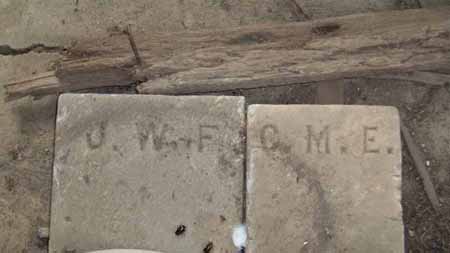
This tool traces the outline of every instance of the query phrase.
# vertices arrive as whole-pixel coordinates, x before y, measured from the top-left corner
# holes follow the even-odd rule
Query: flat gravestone
[[[234,248],[231,238],[232,228],[242,220],[244,166],[243,137],[245,124],[244,101],[243,97],[171,97],[167,96],[67,94],[60,97],[57,120],[51,218],[50,252],[59,253],[66,249],[74,249],[79,252],[116,248],[155,250],[170,253],[203,252],[204,248],[212,247],[213,252],[232,252]]]
[[[283,106],[255,105],[249,107],[248,117],[247,176],[247,220],[249,231],[248,253],[298,253],[315,252],[320,253],[335,252],[398,253],[403,252],[403,227],[400,201],[401,167],[401,149],[398,111],[391,107],[330,105],[332,106],[296,105]]]

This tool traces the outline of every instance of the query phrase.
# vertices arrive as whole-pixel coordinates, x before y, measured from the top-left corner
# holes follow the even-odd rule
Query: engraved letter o
[[[273,150],[277,149],[280,143],[279,136],[279,131],[277,127],[271,124],[267,124],[262,127],[260,133],[260,139],[263,149],[269,150]]]

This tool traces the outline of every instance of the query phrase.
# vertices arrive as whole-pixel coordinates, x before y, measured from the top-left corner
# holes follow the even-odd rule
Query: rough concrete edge
[[[262,108],[290,108],[294,107],[301,108],[324,107],[335,107],[337,106],[345,108],[357,108],[355,109],[364,108],[383,108],[387,110],[392,110],[393,112],[394,113],[399,114],[398,108],[394,106],[378,105],[359,105],[337,104],[329,104],[325,105],[317,104],[253,104],[248,106],[248,114],[251,114],[252,117],[254,113],[255,113]]]
[[[254,252],[254,249],[250,247],[254,244],[252,243],[255,240],[252,238],[253,234],[251,223],[247,218],[247,213],[252,207],[250,199],[250,195],[252,195],[253,191],[254,169],[251,162],[251,158],[255,156],[251,155],[252,149],[250,146],[248,133],[250,128],[256,123],[254,122],[256,115],[257,111],[262,107],[266,106],[268,105],[254,104],[248,106],[247,110],[246,119],[246,153],[245,162],[246,160],[245,172],[246,176],[245,185],[245,192],[246,196],[245,211],[246,215],[245,220],[247,228],[247,237],[246,252]]]
[[[196,95],[171,95],[149,94],[139,94],[141,93],[133,94],[111,93],[104,93],[82,92],[80,93],[76,92],[66,92],[68,93],[63,93],[58,96],[61,97],[65,97],[88,96],[109,97],[158,97],[179,98],[199,98],[203,97],[208,98],[235,98],[239,100],[245,98],[245,96],[222,95],[200,95],[202,94]]]
[[[399,144],[399,151],[400,157],[398,165],[394,166],[392,173],[392,177],[397,190],[398,195],[395,193],[395,197],[398,201],[403,232],[401,235],[403,242],[403,250],[406,250],[405,227],[403,218],[402,193],[401,189],[402,183],[402,146],[400,130],[400,114],[398,108],[394,106],[372,105],[344,105],[340,104],[330,105],[304,104],[275,105],[271,104],[254,104],[248,106],[247,113],[247,126],[246,130],[254,124],[254,121],[257,116],[258,111],[267,108],[275,108],[279,109],[295,107],[299,109],[305,108],[322,107],[327,107],[327,108],[339,106],[346,108],[362,110],[364,108],[368,108],[376,110],[382,110],[389,114],[393,119],[397,129],[397,140]],[[246,168],[246,179],[245,183],[246,191],[246,200],[245,211],[246,213],[251,206],[248,196],[252,193],[253,176],[251,176],[255,169],[250,166],[252,157],[250,146],[248,142],[248,135],[247,134],[246,145],[246,155],[245,159],[246,163],[245,170]],[[251,234],[252,236],[251,227],[247,222],[248,237],[247,244],[247,253],[253,253],[254,251],[250,246],[252,241]]]
[[[403,181],[402,173],[403,169],[403,145],[401,133],[401,128],[402,120],[401,122],[400,112],[398,108],[393,106],[383,106],[391,115],[395,123],[396,133],[397,142],[399,143],[399,158],[398,165],[393,167],[392,175],[392,179],[395,184],[397,189],[395,198],[397,201],[399,207],[399,211],[400,221],[402,225],[402,231],[401,236],[403,248],[403,252],[407,252],[405,251],[408,250],[406,237],[405,233],[407,233],[406,227],[406,223],[404,219],[404,213],[402,201],[403,199],[402,185]]]
[[[57,173],[56,164],[56,153],[57,149],[56,140],[57,133],[59,132],[58,121],[61,121],[62,114],[63,114],[61,105],[63,104],[64,100],[71,98],[67,94],[63,94],[58,96],[55,104],[56,108],[56,115],[54,119],[54,126],[53,145],[53,149],[52,162],[51,167],[52,171],[51,173],[52,177],[50,181],[51,187],[50,193],[51,193],[49,205],[50,205],[49,220],[49,233],[48,248],[48,252],[52,252],[52,246],[53,242],[52,237],[52,224],[54,223],[54,219],[52,219],[55,208],[53,204],[53,199],[56,195],[57,188],[59,184],[56,173]]]

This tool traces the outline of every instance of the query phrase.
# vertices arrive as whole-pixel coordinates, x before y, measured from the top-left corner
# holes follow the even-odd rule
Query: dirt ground
[[[303,21],[306,17],[294,12],[291,0],[137,0],[132,2],[123,0],[75,0],[71,1],[49,0],[0,0],[0,19],[1,23],[0,44],[18,48],[37,43],[61,46],[106,35],[111,27],[132,24],[135,31],[172,31],[217,28],[265,22],[278,23]],[[416,142],[421,148],[429,162],[429,170],[442,205],[442,214],[435,213],[426,195],[418,173],[404,147],[402,200],[405,229],[405,252],[450,252],[450,215],[450,180],[450,86],[433,87],[425,84],[388,80],[356,79],[345,81],[345,104],[393,105],[399,108],[403,121],[413,133]],[[4,88],[0,88],[0,252],[47,252],[46,244],[37,238],[37,228],[48,227],[51,184],[54,126],[57,96],[49,96],[36,100],[28,98],[8,103],[4,102]],[[344,0],[340,1],[322,0],[299,0],[295,1],[310,18],[316,18],[390,9],[426,7],[445,4],[450,4],[449,0]],[[315,103],[317,84],[246,90],[238,90],[227,94],[245,95],[249,104],[258,103],[287,104]],[[0,83],[48,70],[59,56],[55,54],[33,52],[21,55],[0,55]]]

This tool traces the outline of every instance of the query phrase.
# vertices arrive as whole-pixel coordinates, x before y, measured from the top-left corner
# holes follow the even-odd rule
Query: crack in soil
[[[0,45],[0,55],[9,56],[13,56],[26,54],[31,52],[44,53],[49,53],[60,52],[66,49],[62,48],[64,47],[56,46],[47,46],[41,43],[36,43],[27,47],[21,48],[14,48],[9,45]]]

